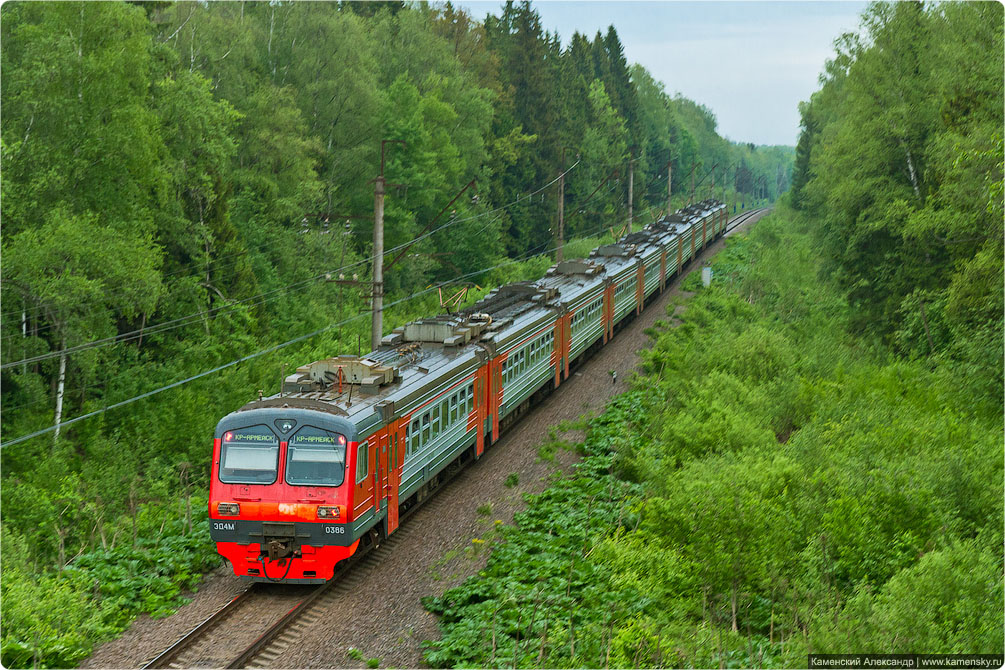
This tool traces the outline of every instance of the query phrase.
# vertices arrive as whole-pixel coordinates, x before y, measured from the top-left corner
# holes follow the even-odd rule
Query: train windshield
[[[345,471],[346,438],[339,434],[310,426],[304,426],[290,439],[287,449],[285,476],[287,484],[313,486],[339,486],[343,483]]]
[[[270,484],[276,481],[278,468],[279,442],[274,434],[267,426],[257,425],[225,432],[221,444],[221,461],[219,477],[221,482],[239,484]]]

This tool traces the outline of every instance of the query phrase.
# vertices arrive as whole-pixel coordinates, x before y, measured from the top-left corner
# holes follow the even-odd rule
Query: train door
[[[387,451],[387,485],[384,496],[387,500],[387,533],[391,534],[398,526],[398,490],[401,485],[401,467],[405,449],[405,429],[409,422],[403,418],[388,424],[387,430],[391,437],[390,445]]]
[[[481,456],[484,450],[485,444],[486,422],[488,414],[489,401],[486,382],[491,362],[476,371],[474,382],[474,391],[475,405],[474,409],[476,438],[476,458]],[[468,430],[471,426],[469,416]]]
[[[604,287],[603,312],[603,321],[604,325],[603,340],[605,345],[612,335],[613,327],[614,296],[614,292],[616,284],[613,282]]]
[[[555,370],[554,387],[557,388],[561,382],[561,373],[564,356],[564,343],[565,339],[564,334],[564,325],[565,317],[562,315],[556,319],[553,331],[553,351],[551,355]]]
[[[565,321],[564,330],[564,342],[563,346],[564,352],[564,379],[568,379],[570,370],[570,364],[572,340],[572,323],[573,313],[568,313],[563,317]]]
[[[702,218],[702,249],[704,249],[706,245],[706,229],[707,225],[708,217]]]
[[[677,249],[677,266],[676,273],[679,275],[682,269],[683,260],[682,256],[683,250],[683,246],[681,242],[681,237],[678,235],[676,239]]]
[[[384,491],[383,496],[387,502],[387,531],[388,535],[398,527],[398,494],[400,469],[398,463],[398,445],[403,443],[403,439],[401,427],[402,421],[393,421],[388,427],[385,437],[386,444],[383,457],[384,467]]]
[[[660,266],[660,291],[665,290],[667,278],[666,264],[667,256],[667,251],[665,247],[661,253]]]
[[[359,442],[355,450],[353,475],[354,481],[352,520],[356,520],[373,505],[376,495],[374,483],[375,482],[373,456],[372,452],[375,452],[376,436],[372,436]]]
[[[492,428],[492,440],[495,441],[499,439],[499,434],[500,430],[499,426],[501,406],[504,393],[501,370],[504,359],[496,359],[491,363],[492,376],[490,384],[490,396],[493,402],[489,406]]]
[[[374,483],[373,492],[373,501],[376,513],[380,511],[382,501],[386,498],[385,494],[387,485],[387,465],[389,437],[387,429],[385,429],[376,434],[373,443],[373,449],[371,454],[373,458],[374,467],[373,478]]]

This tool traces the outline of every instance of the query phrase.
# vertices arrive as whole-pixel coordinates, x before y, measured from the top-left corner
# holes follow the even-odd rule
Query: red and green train
[[[711,241],[725,233],[727,217],[725,204],[706,200],[679,211],[613,244],[596,248],[587,259],[558,263],[540,280],[502,286],[466,310],[411,322],[384,337],[378,349],[362,357],[340,356],[303,365],[285,379],[281,393],[249,403],[220,420],[215,430],[209,505],[212,538],[237,575],[253,581],[321,583],[330,579],[337,563],[354,554],[362,541],[376,541],[397,531],[400,515],[428,494],[448,464],[477,457],[542,394],[560,386],[580,359],[604,345]]]

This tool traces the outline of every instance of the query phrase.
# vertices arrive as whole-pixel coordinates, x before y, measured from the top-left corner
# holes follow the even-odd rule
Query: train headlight
[[[322,519],[340,519],[340,510],[339,506],[319,506],[317,509],[317,518]]]
[[[236,516],[240,514],[240,505],[237,503],[231,503],[223,502],[218,504],[217,510],[219,515],[226,516]]]

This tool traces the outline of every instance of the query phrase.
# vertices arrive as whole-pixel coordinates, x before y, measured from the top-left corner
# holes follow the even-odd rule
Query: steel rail
[[[342,576],[351,565],[344,565],[341,570],[337,571],[329,581],[315,589],[310,595],[290,610],[280,619],[271,626],[261,635],[243,652],[225,666],[225,668],[241,668],[277,637],[294,621],[307,611],[311,604],[336,584],[338,578]],[[358,557],[370,552],[366,551]]]
[[[380,549],[383,542],[393,545],[399,536],[392,535],[379,541],[370,541],[350,557],[341,562],[330,580],[317,589],[259,636],[247,649],[227,664],[225,668],[246,668],[249,662],[264,651],[300,618],[307,613],[316,601],[334,587],[342,586],[342,578],[346,577],[350,570],[368,556],[381,560],[381,555],[375,551]],[[429,490],[426,496],[400,515],[400,526],[430,501],[437,497],[431,494],[438,491],[454,481],[461,474],[467,471],[467,462],[456,462],[447,466],[441,474],[441,478],[435,487]]]
[[[244,603],[244,599],[255,590],[255,584],[251,584],[247,589],[237,595],[222,607],[180,638],[166,650],[142,666],[143,670],[155,668],[165,668],[183,652],[190,647],[209,630],[227,618]]]
[[[741,225],[742,225],[758,214],[765,213],[772,209],[768,207],[763,207],[757,209],[742,213],[736,217],[731,222],[727,222],[727,227],[723,234],[723,236],[734,230]]]

